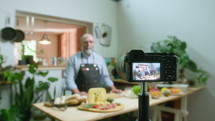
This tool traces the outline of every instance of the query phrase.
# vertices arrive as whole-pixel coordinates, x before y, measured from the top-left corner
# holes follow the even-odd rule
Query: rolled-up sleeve
[[[74,62],[75,64],[74,59],[75,58],[70,58],[70,59],[66,68],[65,71],[64,75],[66,84],[65,86],[66,90],[71,90],[77,88],[77,86],[75,82],[75,67]]]

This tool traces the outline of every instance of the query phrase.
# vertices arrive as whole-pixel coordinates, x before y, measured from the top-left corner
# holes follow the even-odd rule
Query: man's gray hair
[[[85,38],[87,38],[87,36],[92,36],[92,34],[87,33],[85,34],[81,37],[80,42],[82,43]]]

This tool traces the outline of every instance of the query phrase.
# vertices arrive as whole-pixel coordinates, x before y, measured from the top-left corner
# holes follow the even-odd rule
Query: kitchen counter
[[[88,112],[89,111],[78,110],[77,107],[71,107],[67,108],[67,110],[63,111],[57,110],[59,109],[53,108],[45,107],[43,103],[37,103],[33,104],[33,106],[42,111],[46,113],[56,119],[62,121],[74,121],[99,120],[106,118],[115,116],[130,112],[138,110],[138,98],[134,98],[120,97],[122,98],[118,98],[114,99],[114,102],[116,102],[120,103],[124,105],[124,108],[121,110],[116,112],[106,113]],[[196,88],[190,88],[184,93],[180,95],[171,96],[165,97],[164,96],[159,98],[160,99],[150,99],[150,106],[153,106],[170,101],[176,100],[187,96],[197,92],[204,88],[203,87],[200,87]]]

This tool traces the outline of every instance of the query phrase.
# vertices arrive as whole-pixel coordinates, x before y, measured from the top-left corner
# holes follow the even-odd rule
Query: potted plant
[[[6,57],[2,54],[0,52],[0,84],[6,84],[11,83],[11,78],[12,80],[11,76],[14,69],[14,67],[10,66],[12,65],[4,66],[2,65],[5,64],[6,60]]]
[[[13,76],[14,67],[10,66],[12,65],[4,66],[2,65],[5,64],[6,60],[6,57],[2,54],[0,52],[0,85],[3,84],[12,84]],[[19,113],[18,108],[16,105],[13,105],[11,106],[7,109],[0,109],[0,121],[21,121],[20,118],[21,114]],[[1,90],[0,92],[0,105],[2,100],[1,94]],[[11,94],[10,98],[12,96]],[[10,103],[12,103],[11,100]]]
[[[205,85],[208,79],[208,73],[204,70],[200,69],[197,65],[189,56],[186,50],[187,46],[186,42],[181,40],[174,36],[168,36],[168,39],[152,43],[151,47],[151,51],[154,52],[159,52],[164,53],[162,52],[169,53],[175,53],[178,58],[179,74],[179,78],[185,78],[184,71],[184,69],[187,69],[194,73],[195,77],[194,80],[197,80],[200,85]]]
[[[42,50],[35,51],[37,57],[37,61],[38,65],[43,65],[44,59],[46,57],[47,57],[44,52],[44,49],[40,49]]]
[[[0,109],[0,121],[22,121],[21,118],[23,114],[20,113],[19,108],[15,105],[13,105],[7,109]]]
[[[38,65],[37,64],[33,64],[29,65],[28,71],[24,71],[14,72],[12,76],[13,80],[12,83],[14,87],[14,92],[10,92],[12,93],[14,102],[13,103],[9,109],[2,109],[0,112],[4,112],[2,113],[0,113],[0,117],[8,120],[5,121],[11,121],[13,120],[9,120],[10,118],[7,117],[11,115],[4,115],[10,112],[16,112],[16,114],[20,114],[22,115],[17,115],[19,118],[13,121],[17,121],[29,121],[32,115],[32,104],[35,103],[43,97],[46,96],[49,100],[50,98],[50,94],[48,91],[51,82],[54,82],[58,80],[57,78],[49,77],[44,81],[45,80],[36,81],[36,78],[34,77],[39,76],[46,77],[48,73],[48,71],[46,72],[38,71]],[[12,117],[11,119],[14,119],[18,117]],[[36,83],[37,81],[38,83],[38,84]]]
[[[21,42],[21,60],[18,61],[18,65],[26,65],[27,63],[26,57],[27,58],[25,54],[25,46],[23,42]]]

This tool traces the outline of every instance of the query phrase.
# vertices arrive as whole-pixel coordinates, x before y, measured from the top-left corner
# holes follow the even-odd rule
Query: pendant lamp
[[[51,42],[48,38],[47,34],[43,34],[42,38],[39,42],[39,44],[45,44],[43,45],[51,44]]]
[[[46,45],[51,44],[51,42],[48,37],[48,36],[45,32],[46,26],[45,28],[46,22],[45,20],[44,29],[44,33],[40,41],[39,40],[39,44],[43,44]]]

